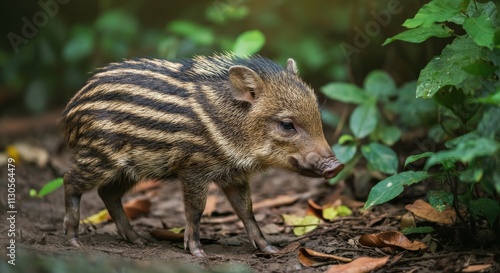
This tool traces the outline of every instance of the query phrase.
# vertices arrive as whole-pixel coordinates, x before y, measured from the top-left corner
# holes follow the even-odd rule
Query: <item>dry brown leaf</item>
[[[359,243],[366,246],[378,247],[382,248],[388,246],[393,247],[395,246],[414,251],[427,248],[425,244],[416,240],[411,241],[405,236],[401,233],[396,231],[386,231],[388,232],[383,232],[375,234],[371,234],[360,236]]]
[[[358,258],[351,262],[346,264],[336,265],[331,266],[326,273],[365,273],[377,270],[383,267],[387,263],[389,256],[378,258],[372,258],[366,257]]]
[[[205,209],[202,215],[205,216],[211,216],[216,209],[217,203],[218,203],[218,199],[217,195],[213,194],[210,194],[207,198]]]
[[[174,242],[183,242],[184,240],[184,234],[182,233],[176,233],[167,229],[156,229],[150,232],[150,234],[155,238],[159,240],[166,240]]]
[[[438,211],[434,208],[428,203],[420,199],[411,204],[407,205],[406,204],[405,208],[413,213],[414,215],[429,221],[437,223],[445,224],[450,225],[448,224],[453,224],[456,220],[456,214],[454,210],[450,207],[441,212]]]
[[[319,218],[321,219],[322,218],[322,214],[323,206],[321,206],[311,199],[310,199],[306,202],[308,202],[308,206],[307,209],[306,214],[310,215],[314,215]]]
[[[409,212],[408,212],[401,216],[400,224],[399,226],[401,230],[407,228],[412,228],[416,227],[415,219],[413,214]]]
[[[365,234],[367,235],[362,235],[358,240],[361,245],[372,247],[382,247],[386,246],[386,244],[378,238],[376,234]]]
[[[491,267],[493,265],[491,264],[484,264],[482,265],[472,265],[468,266],[461,271],[463,272],[480,272]]]
[[[144,180],[146,181],[142,181],[135,186],[133,190],[135,192],[143,192],[151,190],[158,188],[161,184],[161,182],[156,180]]]
[[[334,255],[317,252],[313,250],[305,248],[299,248],[299,252],[298,257],[301,264],[307,267],[312,267],[319,266],[330,263],[331,260],[336,260],[344,262],[350,262],[353,260],[349,258],[346,258]]]
[[[299,197],[297,196],[284,195],[280,195],[276,197],[275,198],[262,200],[258,202],[256,202],[253,206],[253,211],[255,211],[264,208],[275,207],[287,205],[291,204],[298,200]]]
[[[149,213],[151,205],[149,198],[136,198],[130,200],[126,203],[123,206],[126,215],[128,219],[133,219],[137,218],[142,215]],[[110,214],[109,216],[108,214],[107,219],[111,219]]]
[[[279,254],[285,254],[293,252],[298,249],[302,245],[298,242],[293,242],[280,249]]]

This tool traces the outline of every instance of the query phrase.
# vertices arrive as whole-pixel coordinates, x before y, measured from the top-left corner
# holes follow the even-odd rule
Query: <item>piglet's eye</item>
[[[280,126],[283,130],[290,131],[295,131],[295,128],[292,122],[286,121],[282,121],[280,122]]]

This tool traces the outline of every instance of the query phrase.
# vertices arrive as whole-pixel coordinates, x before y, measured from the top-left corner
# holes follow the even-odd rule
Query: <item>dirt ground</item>
[[[0,261],[0,272],[200,272],[204,271],[219,272],[326,272],[331,266],[342,262],[329,260],[317,267],[306,267],[300,262],[298,248],[302,247],[347,258],[390,256],[388,263],[376,272],[460,272],[469,265],[492,264],[489,268],[480,272],[500,272],[500,245],[478,244],[472,248],[464,248],[455,238],[456,229],[452,227],[443,228],[437,227],[433,237],[438,246],[434,253],[429,250],[407,251],[395,249],[391,255],[378,248],[361,246],[358,241],[360,235],[398,229],[400,218],[406,211],[404,205],[407,200],[398,199],[394,202],[363,212],[358,208],[353,208],[354,215],[323,223],[313,231],[300,237],[293,235],[291,227],[285,227],[281,215],[285,213],[303,215],[307,212],[309,198],[319,204],[334,196],[350,196],[347,184],[332,186],[322,179],[311,179],[281,171],[272,171],[255,177],[251,183],[254,204],[262,204],[286,196],[292,200],[281,204],[263,205],[256,212],[256,218],[269,241],[285,251],[276,255],[267,255],[257,252],[247,239],[245,231],[240,221],[236,219],[228,203],[220,192],[216,191],[210,196],[216,205],[211,216],[204,216],[201,227],[202,245],[208,257],[198,258],[191,256],[183,247],[182,242],[159,241],[150,236],[150,231],[163,228],[182,227],[184,223],[182,196],[179,185],[175,181],[164,183],[153,189],[132,192],[124,198],[124,202],[136,198],[148,198],[151,202],[150,212],[130,221],[138,233],[153,242],[145,246],[132,245],[120,238],[112,221],[94,225],[80,225],[80,235],[84,248],[76,249],[66,244],[66,239],[62,232],[64,212],[64,194],[62,188],[42,198],[31,198],[28,193],[31,188],[38,189],[47,182],[62,174],[70,165],[70,159],[57,128],[33,133],[1,137],[0,150],[15,142],[29,143],[48,151],[49,162],[38,167],[36,163],[20,162],[16,166],[16,266],[7,264],[6,248],[9,225],[5,220],[0,221],[0,241],[3,249]],[[92,215],[105,208],[95,191],[82,196],[81,218]],[[1,184],[0,204],[2,219],[6,219],[7,201],[5,181],[7,176],[6,166],[2,165],[0,170]],[[421,240],[424,235],[415,235],[408,238]]]

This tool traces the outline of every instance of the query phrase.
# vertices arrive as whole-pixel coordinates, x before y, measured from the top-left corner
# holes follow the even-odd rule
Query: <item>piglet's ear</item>
[[[287,61],[287,65],[286,70],[290,73],[297,75],[298,75],[299,72],[295,61],[291,58],[290,57]]]
[[[236,100],[246,101],[253,104],[255,100],[259,97],[263,86],[263,81],[259,75],[253,70],[247,67],[243,66],[236,65],[229,68],[229,80],[231,84],[232,88],[233,96]]]

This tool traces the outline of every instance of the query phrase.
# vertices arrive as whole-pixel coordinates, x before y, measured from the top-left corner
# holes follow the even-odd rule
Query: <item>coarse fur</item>
[[[198,56],[193,59],[174,62],[156,59],[136,59],[111,64],[97,71],[68,104],[62,115],[65,137],[74,155],[74,166],[65,176],[66,208],[65,229],[72,244],[79,245],[78,239],[79,201],[82,193],[96,187],[116,223],[120,234],[136,244],[144,242],[131,228],[122,211],[120,197],[133,185],[143,180],[164,180],[177,177],[182,182],[185,200],[187,224],[185,241],[193,255],[203,256],[198,237],[199,219],[204,207],[209,184],[213,182],[223,189],[246,227],[253,244],[261,250],[271,252],[275,250],[263,237],[253,218],[248,181],[249,175],[270,167],[284,168],[307,175],[320,176],[327,170],[328,175],[342,167],[336,160],[324,138],[316,97],[313,90],[298,77],[295,62],[289,59],[286,69],[263,57],[240,58],[230,53],[206,57]]]

